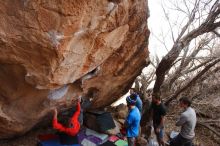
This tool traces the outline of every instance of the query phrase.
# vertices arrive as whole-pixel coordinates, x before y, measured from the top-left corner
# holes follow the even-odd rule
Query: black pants
[[[192,146],[192,139],[187,139],[183,137],[182,137],[179,133],[176,137],[171,140],[170,145],[171,146]]]
[[[78,139],[77,135],[75,136],[71,136],[67,134],[62,132],[58,132],[59,140],[60,140],[60,144],[65,145],[79,144],[78,143]]]

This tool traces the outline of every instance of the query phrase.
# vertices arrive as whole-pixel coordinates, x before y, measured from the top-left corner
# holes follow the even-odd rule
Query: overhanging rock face
[[[53,107],[63,108],[62,102],[72,103],[71,101],[81,96],[92,99],[92,108],[103,107],[112,103],[127,91],[136,77],[147,64],[146,60],[148,57],[148,42],[149,32],[147,27],[148,9],[146,0],[37,0],[5,0],[0,2],[0,108],[0,138],[7,138],[22,134],[29,130],[40,121],[50,114]]]

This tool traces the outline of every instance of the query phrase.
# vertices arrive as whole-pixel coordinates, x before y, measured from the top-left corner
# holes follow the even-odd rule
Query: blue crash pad
[[[51,140],[40,141],[38,145],[41,146],[81,146],[78,144],[64,145],[60,144],[60,143],[59,139],[49,139]]]

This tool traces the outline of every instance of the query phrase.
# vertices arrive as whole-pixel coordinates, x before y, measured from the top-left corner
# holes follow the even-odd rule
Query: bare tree
[[[175,22],[172,22],[167,11],[166,13],[167,7],[163,6],[163,10],[170,29],[171,37],[173,44],[171,48],[167,49],[167,46],[163,38],[161,40],[158,36],[157,39],[168,51],[168,53],[160,60],[156,56],[156,63],[152,62],[152,66],[156,69],[144,76],[142,75],[136,80],[136,84],[139,84],[139,88],[140,92],[148,96],[145,92],[149,92],[147,89],[153,80],[155,82],[152,93],[159,93],[160,91],[162,97],[167,105],[173,100],[177,98],[180,94],[198,82],[201,82],[204,77],[207,76],[209,71],[219,70],[220,55],[218,52],[220,46],[218,42],[220,42],[219,34],[220,22],[220,5],[219,0],[197,0],[193,1],[187,0],[178,0],[178,2],[173,0],[168,6],[172,6],[172,10],[182,13],[182,20],[176,19]],[[142,123],[146,122],[148,117],[144,117]],[[182,3],[185,7],[180,7],[178,3]]]
[[[155,84],[153,90],[154,93],[160,92],[160,89],[165,79],[166,73],[170,70],[173,65],[174,61],[178,58],[182,50],[190,45],[190,42],[194,39],[206,33],[213,32],[217,28],[220,26],[219,13],[220,15],[220,5],[219,0],[216,0],[213,4],[210,10],[205,19],[198,27],[193,29],[186,33],[186,32],[195,19],[196,13],[199,12],[198,8],[200,3],[203,2],[200,0],[196,0],[194,4],[194,6],[189,15],[188,21],[181,31],[174,43],[171,49],[165,57],[163,57],[156,70],[156,76],[157,76]],[[179,69],[180,70],[182,69],[183,63],[182,63]],[[192,55],[197,53],[199,51],[195,51]],[[184,0],[185,4],[187,2]],[[187,63],[185,63],[186,67]],[[177,71],[177,75],[179,71]]]
[[[192,73],[194,74],[204,68],[207,63],[209,63],[219,56],[213,56],[208,52],[209,56],[199,56],[198,54],[206,50],[212,52],[216,46],[216,42],[219,41],[218,29],[220,25],[219,17],[220,11],[220,7],[219,0],[212,0],[208,1],[198,0],[192,3],[191,1],[187,0],[180,0],[185,5],[185,9],[179,6],[178,3],[172,3],[176,11],[183,13],[187,16],[184,20],[186,24],[182,27],[175,22],[174,25],[179,28],[181,28],[176,38],[173,29],[174,27],[171,23],[169,17],[166,12],[164,6],[163,8],[165,16],[170,27],[171,36],[173,41],[172,47],[168,53],[163,57],[161,61],[159,60],[158,56],[155,57],[156,63],[151,62],[152,66],[156,68],[156,79],[153,90],[153,94],[161,91],[161,88],[166,88],[166,90],[170,90],[174,88],[176,81],[180,82],[179,81],[180,78],[187,77],[189,74],[192,78]],[[148,77],[144,77],[141,74],[139,81],[146,88],[150,83]],[[162,39],[161,43],[166,44]],[[153,76],[152,71],[150,74],[149,76]],[[185,20],[187,18],[186,22]]]

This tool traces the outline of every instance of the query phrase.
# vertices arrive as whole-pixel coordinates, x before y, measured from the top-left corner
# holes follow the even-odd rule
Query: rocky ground
[[[49,133],[53,133],[54,132],[52,128],[50,127],[43,127],[45,128],[35,129],[20,137],[8,140],[1,140],[0,142],[0,146],[37,146],[38,140],[38,135],[43,134]]]

